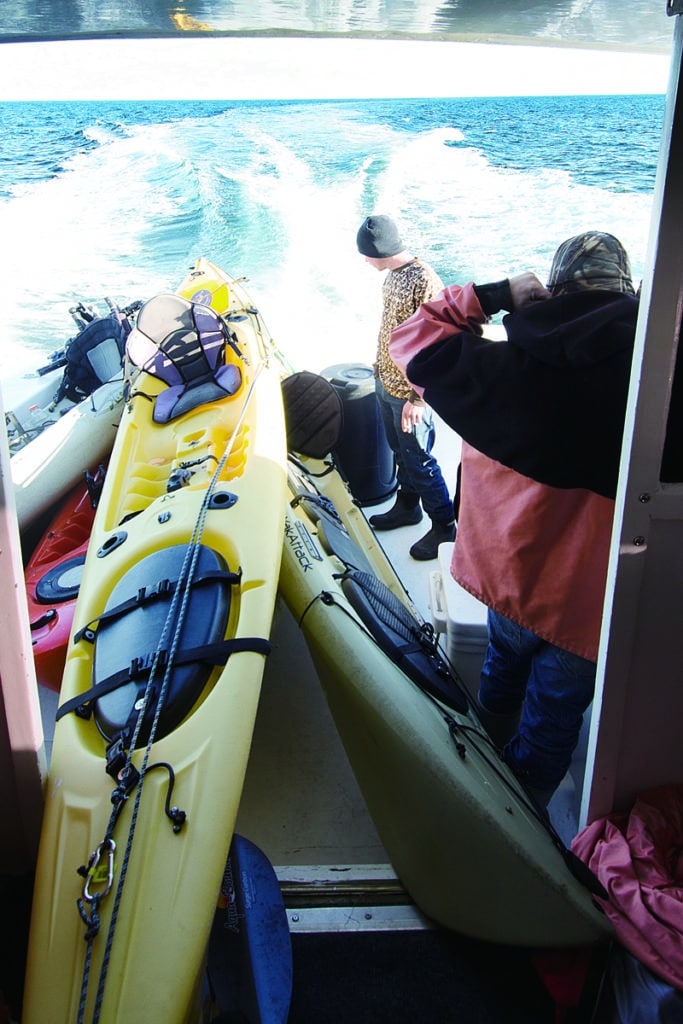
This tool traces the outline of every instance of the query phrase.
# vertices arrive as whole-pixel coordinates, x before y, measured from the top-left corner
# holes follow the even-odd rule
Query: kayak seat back
[[[225,636],[231,603],[231,581],[222,556],[204,544],[195,548],[191,583],[185,585],[184,593],[178,582],[187,574],[188,545],[177,545],[152,552],[129,569],[112,590],[96,633],[93,667],[93,691],[113,677],[128,674],[130,679],[94,701],[94,717],[100,732],[109,740],[132,728],[138,716],[138,703],[144,696],[148,683],[152,684],[138,743],[145,743],[164,688],[156,739],[166,735],[188,714],[200,696],[214,667],[211,661],[193,657],[191,652],[220,643]],[[124,613],[107,619],[107,611],[123,604],[133,605]],[[153,600],[129,601],[138,593],[149,593],[156,590]]]
[[[153,414],[154,423],[167,423],[199,406],[237,394],[242,382],[241,369],[233,362],[225,362],[226,344],[230,339],[227,325],[213,309],[198,303],[194,303],[176,294],[169,293],[155,296],[143,305],[127,343],[128,355],[134,365],[169,385],[156,397]]]
[[[126,339],[130,329],[126,321],[122,322],[117,314],[113,313],[107,316],[95,319],[86,325],[79,335],[71,340],[66,351],[66,364],[63,378],[60,388],[61,397],[65,397],[75,402],[79,402],[121,371]]]
[[[288,444],[289,450],[314,458],[323,458],[335,449],[341,437],[343,428],[343,407],[341,397],[326,378],[308,371],[300,371],[285,378],[281,384]]]
[[[467,714],[469,701],[464,687],[453,674],[440,654],[430,631],[420,623],[386,585],[373,574],[360,571],[350,571],[342,581],[342,588],[345,596],[363,624],[386,655],[421,689],[459,713]]]

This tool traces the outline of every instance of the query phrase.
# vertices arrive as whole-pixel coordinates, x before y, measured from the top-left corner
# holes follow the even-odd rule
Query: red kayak
[[[38,683],[56,691],[60,689],[68,644],[82,572],[98,499],[104,478],[104,468],[100,467],[93,473],[84,473],[85,480],[76,486],[67,496],[36,547],[25,569],[26,588],[33,650]]]

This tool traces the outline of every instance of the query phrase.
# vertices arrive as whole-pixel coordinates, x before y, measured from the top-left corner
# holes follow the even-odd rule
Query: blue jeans
[[[594,663],[551,644],[496,612],[488,610],[489,643],[480,680],[479,699],[484,708],[496,714],[512,715],[521,708],[522,712],[517,732],[504,749],[503,757],[522,781],[540,790],[552,791],[558,786],[568,769],[579,738],[584,713],[593,698],[596,668]]]
[[[393,398],[377,378],[375,387],[378,403],[388,442],[396,461],[399,488],[407,494],[413,494],[421,500],[425,511],[435,523],[453,523],[454,517],[453,505],[439,465],[431,453],[435,438],[435,428],[431,411],[427,406],[424,411],[421,423],[408,434],[401,429],[401,418],[405,400]]]

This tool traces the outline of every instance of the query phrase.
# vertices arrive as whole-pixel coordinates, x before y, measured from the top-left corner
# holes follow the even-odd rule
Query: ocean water
[[[283,102],[0,103],[0,222],[3,311],[0,350],[0,378],[36,368],[74,332],[68,309],[78,300],[97,303],[106,295],[122,303],[176,288],[196,258],[206,256],[246,283],[277,342],[294,365],[316,371],[334,363],[373,361],[380,305],[381,277],[355,251],[356,230],[366,215],[380,211],[396,217],[408,249],[432,262],[446,283],[494,280],[529,269],[545,279],[555,248],[567,236],[593,228],[614,232],[628,248],[637,280],[643,273],[665,97],[658,96]]]

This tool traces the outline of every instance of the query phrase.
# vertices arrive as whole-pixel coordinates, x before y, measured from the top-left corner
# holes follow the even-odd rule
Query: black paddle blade
[[[281,386],[283,399],[288,449],[313,458],[322,458],[329,454],[339,441],[343,424],[343,409],[341,399],[331,383],[321,376],[308,371],[301,371],[284,379]]]

